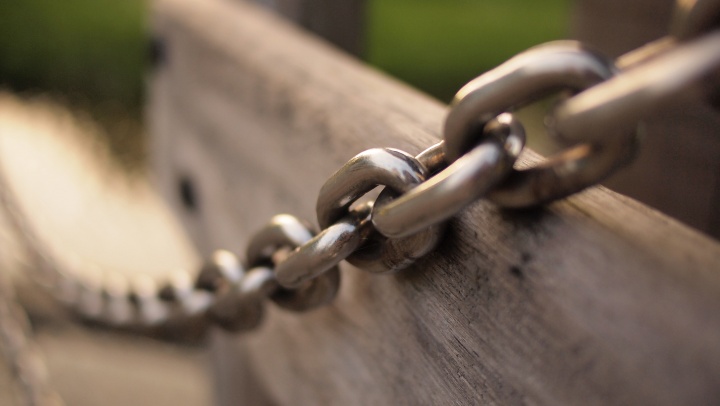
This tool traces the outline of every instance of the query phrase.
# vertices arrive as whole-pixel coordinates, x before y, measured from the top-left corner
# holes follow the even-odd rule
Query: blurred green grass
[[[9,1],[0,1],[0,87],[32,97],[39,94],[56,99],[78,114],[91,116],[106,134],[105,139],[118,162],[128,169],[140,169],[145,154],[141,116],[144,93],[144,78],[146,51],[146,24],[147,2],[143,0],[37,0]]]
[[[566,37],[570,8],[570,0],[375,0],[370,2],[368,42],[368,61],[379,68],[445,101],[449,101],[460,86],[479,74],[496,66],[509,58],[533,45]]]
[[[49,92],[70,102],[108,115],[120,109],[136,114],[141,111],[145,62],[147,0],[26,0],[0,2],[0,85],[14,90]],[[367,58],[370,63],[445,101],[449,100],[456,89],[473,77],[532,45],[566,36],[570,0],[369,0]]]
[[[19,91],[44,91],[60,95],[72,102],[94,104],[114,104],[129,109],[137,109],[142,100],[145,47],[145,17],[147,5],[144,0],[26,0],[22,1],[0,1],[0,85]]]

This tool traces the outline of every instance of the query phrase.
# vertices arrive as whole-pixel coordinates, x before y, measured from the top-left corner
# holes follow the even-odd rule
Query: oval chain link
[[[399,193],[404,193],[425,181],[427,177],[427,169],[413,157],[405,152],[396,149],[386,148],[375,148],[363,152],[355,156],[329,178],[321,188],[317,202],[316,209],[319,224],[321,228],[327,228],[342,217],[346,216],[351,205],[361,197],[378,186],[386,186]]]
[[[506,177],[524,146],[525,140],[525,132],[523,127],[512,115],[505,113],[490,121],[483,130],[482,142],[441,172],[412,190],[387,203],[375,204],[372,215],[373,224],[380,233],[389,238],[400,238],[412,235],[451,217],[471,203],[485,195],[494,186]],[[432,158],[439,160],[436,155]]]
[[[453,162],[477,143],[476,137],[483,134],[476,129],[482,128],[486,123],[500,114],[529,104],[542,98],[564,90],[576,93],[599,83],[613,76],[615,68],[611,61],[583,47],[580,43],[572,41],[557,41],[534,47],[512,58],[503,64],[471,81],[460,89],[452,102],[444,127],[445,152],[448,162]]]
[[[467,84],[457,94],[445,124],[445,148],[448,160],[455,160],[473,144],[475,138],[473,128],[502,112],[523,106],[561,90],[577,93],[612,77],[616,70],[612,62],[584,48],[577,42],[564,41],[550,43],[533,48]],[[605,142],[585,143],[566,150],[531,168],[513,171],[506,180],[491,192],[488,197],[493,202],[503,207],[520,208],[539,205],[573,194],[597,183],[619,167],[628,162],[632,154],[635,138],[632,132],[629,137]]]
[[[364,195],[379,186],[384,186],[388,193],[401,194],[407,192],[424,182],[428,175],[428,169],[416,159],[405,152],[390,148],[378,149],[366,150],[353,158],[328,179],[322,187],[318,197],[317,208],[318,221],[321,227],[326,227],[341,216],[346,215],[348,208]],[[419,234],[403,239],[387,240],[373,229],[369,230],[363,244],[351,255],[346,258],[348,262],[369,272],[376,273],[389,273],[396,272],[409,266],[417,259],[425,255],[435,247],[443,231],[438,227],[429,227]],[[376,203],[388,198],[381,195]]]
[[[310,228],[294,216],[285,214],[274,216],[268,225],[255,234],[248,247],[246,256],[248,263],[252,266],[268,264],[274,267],[285,259],[288,254],[283,252],[283,249],[293,250],[312,241],[314,234]],[[296,311],[306,311],[327,304],[335,297],[339,287],[340,279],[339,268],[333,266],[323,274],[295,289],[285,289],[279,287],[269,296],[275,303],[286,309]]]
[[[332,269],[358,249],[364,238],[367,238],[367,225],[373,205],[368,203],[355,210],[351,210],[345,218],[326,228],[320,233],[304,244],[298,247],[280,262],[275,268],[276,276],[278,283],[286,288],[294,289]]]

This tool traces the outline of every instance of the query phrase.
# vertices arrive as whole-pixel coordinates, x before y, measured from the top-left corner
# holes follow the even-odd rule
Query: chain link
[[[553,126],[557,137],[567,142],[591,141],[598,142],[625,137],[637,126],[638,121],[667,106],[676,103],[694,100],[702,100],[710,96],[720,83],[720,30],[674,46],[656,49],[654,53],[644,56],[648,61],[629,68],[623,73],[566,101],[556,109]]]
[[[622,68],[574,41],[555,42],[532,48],[467,84],[456,94],[445,123],[443,141],[414,156],[391,148],[373,149],[360,153],[329,178],[320,191],[317,203],[317,218],[322,231],[316,234],[311,226],[290,215],[277,215],[251,238],[243,264],[232,252],[217,250],[197,274],[177,270],[161,285],[146,277],[128,279],[121,274],[83,273],[56,265],[23,216],[8,187],[7,180],[0,176],[0,201],[33,257],[37,279],[84,317],[101,320],[116,326],[134,325],[149,326],[201,316],[231,332],[245,331],[260,326],[268,299],[284,309],[304,312],[330,303],[337,294],[340,282],[339,263],[344,260],[368,272],[385,273],[402,270],[434,249],[443,236],[444,222],[475,200],[486,198],[502,207],[525,207],[546,203],[580,191],[600,181],[632,158],[640,122],[661,106],[679,97],[704,97],[718,89],[720,64],[720,31],[710,32],[720,17],[720,0],[679,1],[673,31],[675,38],[662,40],[617,61]],[[512,167],[524,147],[525,129],[510,112],[548,95],[560,93],[564,98],[548,116],[552,134],[569,148],[534,167],[518,170]],[[358,199],[377,187],[385,187],[374,202],[358,203]],[[0,334],[12,330],[12,324],[0,309]]]
[[[483,131],[483,141],[440,173],[396,199],[375,205],[372,218],[373,224],[380,233],[389,238],[400,238],[409,236],[448,219],[468,205],[486,194],[494,186],[508,176],[525,143],[525,132],[523,126],[510,114],[504,113],[487,123]]]

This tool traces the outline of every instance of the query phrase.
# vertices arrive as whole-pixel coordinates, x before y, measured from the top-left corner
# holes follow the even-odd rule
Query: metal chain
[[[130,325],[152,326],[173,320],[202,315],[228,331],[250,330],[260,325],[267,298],[289,311],[307,311],[332,302],[340,285],[339,263],[344,260],[372,273],[398,272],[433,250],[443,235],[445,221],[476,200],[486,198],[500,206],[515,208],[539,205],[569,196],[597,183],[633,158],[640,122],[659,107],[678,97],[705,97],[718,90],[720,66],[720,31],[710,31],[720,19],[719,0],[697,0],[692,8],[679,0],[673,38],[663,40],[612,62],[574,41],[555,42],[532,48],[468,83],[454,98],[444,126],[444,141],[415,156],[390,148],[371,149],[354,157],[323,184],[317,201],[318,233],[308,224],[290,215],[277,215],[249,241],[243,265],[233,252],[216,251],[195,277],[187,272],[174,273],[162,286],[147,278],[128,279],[120,274],[96,274],[81,280],[73,269],[61,269],[50,258],[10,194],[7,181],[0,176],[0,199],[14,226],[35,255],[38,278],[62,300],[84,316],[117,326]],[[520,170],[513,167],[525,144],[524,126],[510,113],[515,109],[557,92],[565,97],[547,117],[552,134],[569,148],[538,165]],[[374,202],[359,204],[357,200],[379,185],[385,188]]]
[[[0,354],[8,365],[25,402],[29,406],[59,406],[63,404],[61,398],[56,394],[48,383],[47,370],[36,344],[31,339],[32,333],[29,321],[21,306],[15,301],[13,288],[5,276],[0,274]]]
[[[288,310],[305,311],[331,302],[339,286],[338,263],[345,260],[367,271],[378,273],[399,272],[433,249],[442,236],[443,222],[477,199],[486,198],[503,207],[528,207],[556,200],[592,186],[629,161],[636,143],[638,122],[658,106],[680,95],[704,96],[716,86],[706,86],[708,77],[716,78],[720,59],[720,32],[693,31],[696,9],[680,4],[678,14],[684,16],[687,32],[648,53],[647,48],[619,59],[636,61],[623,72],[611,61],[573,41],[560,41],[534,47],[470,82],[458,92],[444,125],[444,140],[415,157],[396,149],[370,149],[353,158],[330,178],[321,189],[317,203],[318,222],[323,231],[315,233],[311,226],[289,215],[276,216],[250,240],[244,267],[234,253],[218,250],[196,276],[177,271],[163,286],[146,277],[127,279],[124,275],[94,273],[80,280],[74,269],[60,269],[26,221],[9,192],[7,181],[0,177],[0,200],[25,243],[33,249],[39,279],[83,316],[116,325],[156,325],[174,319],[203,315],[232,331],[254,328],[260,321],[265,297]],[[524,127],[508,112],[558,91],[569,94],[548,117],[554,136],[571,147],[533,168],[518,170],[512,168],[525,143]],[[357,199],[378,186],[386,187],[374,202],[351,208]],[[715,0],[697,1],[695,7],[714,10]]]

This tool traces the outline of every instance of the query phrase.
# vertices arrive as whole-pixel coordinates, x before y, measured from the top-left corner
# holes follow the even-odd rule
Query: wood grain
[[[345,265],[340,296],[331,306],[299,316],[268,306],[267,321],[259,331],[244,335],[214,334],[213,347],[220,404],[330,405],[505,404],[718,404],[720,397],[720,244],[636,202],[600,187],[535,211],[505,212],[484,201],[477,203],[451,221],[448,233],[438,250],[398,276],[374,276]],[[250,235],[276,213],[287,212],[313,220],[316,194],[325,179],[350,157],[370,147],[391,146],[415,153],[438,140],[445,109],[439,103],[366,67],[253,6],[219,1],[162,0],[155,3],[153,14],[154,30],[167,44],[168,60],[153,73],[150,110],[154,158],[159,184],[204,254],[219,246],[241,252]],[[192,187],[198,201],[194,208],[181,204],[177,191],[182,179]],[[524,160],[538,158],[529,151]]]

